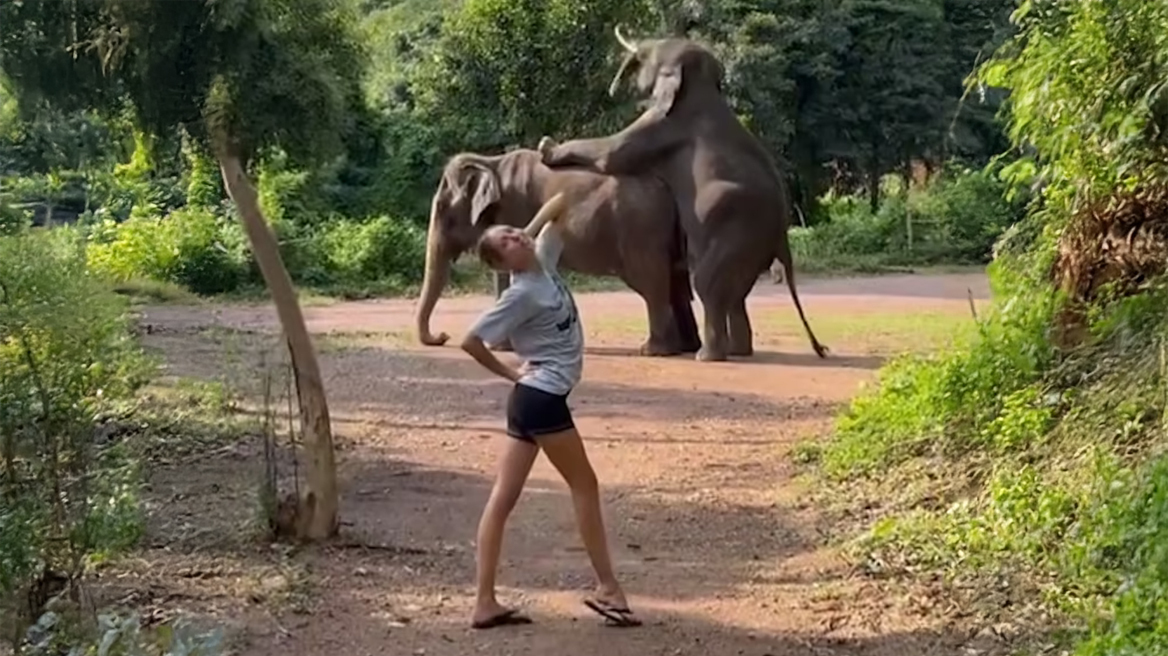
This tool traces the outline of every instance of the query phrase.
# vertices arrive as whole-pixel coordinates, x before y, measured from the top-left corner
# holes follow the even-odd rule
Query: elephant
[[[704,307],[703,345],[695,357],[702,361],[723,361],[729,356],[752,356],[753,337],[745,300],[760,276],[778,258],[795,306],[816,354],[823,359],[829,350],[817,340],[805,316],[795,285],[791,251],[787,233],[792,205],[785,178],[759,140],[742,125],[722,93],[723,65],[709,49],[687,38],[667,38],[630,42],[616,25],[613,32],[626,53],[608,91],[614,97],[625,76],[635,71],[637,91],[648,99],[643,113],[621,131],[602,137],[558,142],[546,135],[537,147],[549,168],[585,168],[609,175],[656,175],[666,181],[676,202],[685,234],[694,288]]]
[[[450,337],[445,333],[435,336],[430,331],[430,317],[449,276],[450,266],[462,253],[473,247],[486,228],[496,223],[525,227],[544,202],[563,190],[572,204],[562,222],[564,244],[559,268],[587,274],[618,277],[645,300],[650,334],[640,348],[641,355],[662,356],[696,352],[702,347],[692,305],[693,293],[686,263],[685,241],[672,196],[664,182],[651,176],[609,176],[582,169],[553,170],[542,164],[539,152],[533,149],[516,149],[503,154],[490,156],[466,151],[449,158],[432,199],[422,289],[415,316],[417,338],[423,345],[442,346]],[[499,296],[509,283],[508,273],[496,275],[495,296]],[[510,350],[510,344],[496,344],[494,350]]]

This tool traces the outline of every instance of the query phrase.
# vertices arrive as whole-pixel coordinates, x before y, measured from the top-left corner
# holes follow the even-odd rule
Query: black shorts
[[[575,426],[567,401],[567,395],[556,395],[525,385],[516,383],[509,395],[507,405],[507,434],[512,437],[534,443],[536,437],[568,430]]]

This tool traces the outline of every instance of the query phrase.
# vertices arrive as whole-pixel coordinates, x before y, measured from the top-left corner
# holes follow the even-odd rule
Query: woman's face
[[[533,240],[522,230],[513,226],[492,226],[488,231],[485,237],[498,260],[498,268],[510,271],[526,270],[535,261],[534,245]]]

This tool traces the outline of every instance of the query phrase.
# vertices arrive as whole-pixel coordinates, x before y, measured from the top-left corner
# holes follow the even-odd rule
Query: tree
[[[301,538],[324,539],[337,531],[337,484],[329,413],[316,355],[291,282],[274,237],[258,206],[256,191],[247,174],[248,161],[269,149],[280,148],[296,163],[306,164],[339,154],[350,125],[348,109],[361,101],[359,82],[365,60],[354,34],[353,5],[332,0],[221,0],[217,2],[158,2],[154,0],[95,0],[65,3],[12,0],[0,4],[0,65],[14,85],[23,112],[29,115],[50,107],[65,112],[96,108],[112,115],[128,102],[141,130],[152,135],[172,135],[183,130],[205,144],[215,156],[228,194],[235,204],[261,272],[270,291],[287,340],[299,396],[301,430],[309,457],[307,490],[299,505],[296,528]]]
[[[533,147],[544,134],[576,135],[620,129],[632,116],[629,102],[616,107],[606,92],[621,54],[612,36],[612,27],[619,23],[636,30],[652,16],[644,3],[623,0],[468,0],[445,18],[434,64],[414,82],[419,105],[449,125],[458,125],[463,147],[497,150],[513,145]]]

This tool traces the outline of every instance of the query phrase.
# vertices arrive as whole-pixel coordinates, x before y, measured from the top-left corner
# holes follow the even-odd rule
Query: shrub
[[[70,578],[89,562],[129,547],[137,540],[142,528],[138,504],[136,462],[121,444],[104,440],[97,428],[103,417],[120,403],[130,398],[150,372],[149,364],[128,331],[124,302],[87,272],[83,243],[73,230],[32,231],[0,239],[0,391],[0,496],[0,595],[9,596],[52,573]]]
[[[837,420],[837,435],[823,457],[830,473],[844,475],[896,464],[927,449],[953,454],[979,447],[1013,393],[1012,408],[1035,396],[1036,390],[1023,391],[1040,380],[1054,361],[1055,352],[1049,341],[1048,331],[1058,297],[1051,287],[1033,287],[1005,262],[997,261],[989,266],[991,283],[996,296],[1011,295],[1010,300],[979,319],[977,334],[968,341],[956,341],[949,350],[933,356],[900,357],[881,370],[878,388],[856,398]]]
[[[915,188],[906,192],[890,190],[874,214],[866,198],[855,196],[828,196],[821,200],[821,207],[829,220],[806,228],[800,226],[791,228],[792,249],[801,267],[816,269],[843,267],[857,268],[948,263],[984,263],[990,260],[993,243],[1006,229],[1022,218],[1023,199],[1005,199],[1008,186],[989,171],[970,171],[949,169],[922,188]]]
[[[412,282],[421,279],[424,267],[426,232],[411,222],[381,216],[365,223],[342,219],[326,224],[320,238],[334,284],[348,284],[393,279],[403,282]]]
[[[211,294],[231,291],[239,287],[247,273],[244,263],[244,245],[242,231],[227,219],[202,208],[186,208],[175,211],[164,217],[150,214],[148,209],[137,206],[128,221],[118,224],[107,219],[92,231],[89,258],[93,270],[115,282],[124,282],[137,277],[180,284],[199,294]]]

